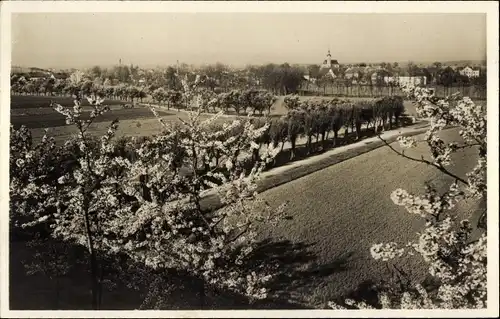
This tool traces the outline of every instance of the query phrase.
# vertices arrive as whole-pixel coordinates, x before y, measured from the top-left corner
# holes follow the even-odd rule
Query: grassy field
[[[50,102],[53,101],[70,108],[74,105],[72,98],[60,97],[30,96],[11,96],[11,124],[17,127],[24,125],[29,128],[42,130],[46,128],[61,127],[65,126],[65,117],[58,113],[50,107]],[[124,120],[150,119],[155,117],[149,109],[142,107],[138,107],[131,109],[123,109],[121,106],[122,102],[118,101],[109,100],[104,102],[110,106],[111,111],[104,114],[96,119],[95,122],[103,123],[108,123],[115,119]],[[92,109],[87,100],[82,101],[83,111],[82,118],[87,118]],[[159,112],[164,116],[169,116],[173,114],[165,112]],[[58,132],[63,132],[64,130],[59,129]]]
[[[368,282],[389,276],[385,263],[373,260],[370,255],[369,248],[374,243],[395,241],[401,243],[405,243],[416,238],[416,233],[423,224],[423,220],[417,216],[410,215],[404,209],[393,204],[389,196],[394,189],[401,188],[421,194],[424,190],[424,182],[431,181],[441,190],[451,181],[436,169],[402,158],[385,146],[377,149],[261,193],[262,198],[275,205],[288,201],[288,213],[293,219],[282,223],[275,227],[270,227],[264,231],[263,238],[272,238],[276,241],[288,241],[294,245],[301,245],[308,248],[315,259],[303,263],[299,261],[287,271],[291,276],[295,272],[304,275],[303,281],[294,286],[283,287],[282,294],[311,305],[318,305],[338,296],[347,294]],[[464,176],[475,164],[474,150],[470,149],[456,154],[452,171],[459,176]],[[421,259],[402,259],[403,270],[410,272],[413,278],[420,278],[424,270]],[[467,201],[458,207],[457,214],[460,218],[474,210],[476,203]],[[430,152],[424,146],[407,152],[407,155],[419,158],[423,155],[428,158]],[[444,133],[446,139],[450,140],[458,137],[457,130],[449,130]],[[395,142],[394,147],[399,148]]]

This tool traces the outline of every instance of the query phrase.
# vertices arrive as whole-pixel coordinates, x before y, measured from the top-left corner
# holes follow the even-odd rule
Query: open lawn
[[[69,108],[73,107],[73,101],[71,98],[61,97],[27,96],[11,96],[11,124],[17,127],[24,125],[29,128],[36,129],[41,129],[65,126],[65,117],[49,107],[51,100]],[[149,109],[142,107],[138,107],[131,109],[123,109],[120,101],[105,101],[106,104],[110,105],[110,111],[95,119],[96,122],[110,122],[116,118],[120,120],[155,118]],[[88,118],[92,108],[85,99],[82,104],[83,108],[82,118]],[[167,116],[171,114],[162,111],[161,114]]]
[[[117,117],[119,119],[119,125],[116,133],[116,137],[129,136],[149,136],[161,133],[163,128],[161,123],[151,113],[151,116],[131,119],[123,119],[123,117]],[[77,133],[76,127],[71,125],[63,126],[50,127],[48,131],[48,135],[55,138],[57,144],[65,141]],[[92,135],[101,136],[107,131],[110,124],[110,119],[117,116],[114,110],[108,113],[109,120],[101,121],[97,121],[90,126],[90,132]],[[187,119],[187,114],[165,115],[165,112],[159,112],[165,121],[179,121],[179,118]],[[34,139],[41,139],[45,133],[44,128],[36,128],[31,130]],[[135,113],[129,112],[124,114],[132,115]],[[150,113],[152,112],[147,109],[141,109]],[[217,121],[227,121],[227,119],[220,119]],[[127,112],[131,110],[123,110]]]
[[[11,95],[11,109],[43,108],[49,107],[51,100],[60,104],[69,106],[73,105],[73,97],[49,96],[44,96],[22,95]],[[124,103],[124,102],[116,100],[105,100],[105,103],[109,105],[120,105]],[[82,106],[91,106],[86,99],[83,99]]]

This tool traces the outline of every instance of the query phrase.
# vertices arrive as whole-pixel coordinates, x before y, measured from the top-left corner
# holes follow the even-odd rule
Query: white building
[[[312,83],[315,84],[317,79],[310,77],[310,75],[306,74],[308,75],[304,75],[304,79],[307,81]]]
[[[424,76],[394,76],[396,77],[391,76],[388,76],[384,77],[384,82],[390,84],[388,83],[392,83],[398,85],[404,84],[409,85],[426,85],[427,83],[427,78]]]
[[[470,78],[475,77],[479,77],[480,73],[480,71],[479,70],[475,70],[468,66],[459,71],[460,74],[466,76]]]
[[[360,77],[361,70],[360,69],[362,68],[356,67],[350,67],[344,72],[346,80],[347,79],[352,79],[352,78],[356,79]]]
[[[329,68],[327,75],[334,79],[337,78],[337,77],[331,68],[330,70]]]

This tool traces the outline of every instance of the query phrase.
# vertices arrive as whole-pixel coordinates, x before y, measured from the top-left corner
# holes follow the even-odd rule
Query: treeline
[[[55,79],[51,78],[35,80],[24,80],[23,78],[11,79],[11,93],[16,94],[36,95],[59,96],[70,96],[79,94],[86,95],[96,95],[111,99],[117,99],[126,101],[143,100],[148,94],[147,88],[125,83],[120,83],[116,85],[112,85],[110,81],[98,82],[100,81],[93,81],[87,78],[75,83],[70,79]]]
[[[398,86],[385,85],[381,86],[357,84],[348,84],[332,83],[320,85],[315,85],[311,83],[303,83],[303,84],[298,91],[300,95],[307,96],[319,95],[320,96],[354,97],[377,97],[401,95],[404,94]],[[467,96],[473,99],[478,99],[482,100],[486,99],[487,94],[485,85],[471,85],[467,86],[457,85],[448,86],[436,85],[426,85],[430,88],[434,89],[434,94],[438,97],[442,98],[454,93],[459,92],[464,96]]]
[[[194,108],[199,109],[205,112],[217,113],[218,111],[222,111],[227,115],[232,108],[238,116],[242,112],[246,114],[248,111],[262,115],[265,111],[269,114],[273,104],[278,98],[268,91],[251,89],[243,90],[232,90],[228,92],[216,93],[212,91],[205,89],[198,90],[199,97],[195,101],[195,103],[187,104],[181,91],[169,90],[162,88],[158,88],[152,92],[152,99],[160,104],[166,105],[169,110],[170,107],[185,108]]]
[[[259,85],[263,88],[269,90],[278,95],[286,95],[296,93],[304,79],[304,72],[303,68],[289,65],[288,62],[280,65],[274,64],[269,64],[262,66],[254,66],[248,68],[248,73],[253,77],[257,79]]]
[[[401,124],[400,120],[404,112],[403,100],[400,96],[386,97],[369,101],[358,102],[354,103],[348,100],[339,99],[327,100],[301,100],[296,96],[287,96],[284,101],[288,110],[287,114],[277,119],[256,119],[257,125],[263,126],[269,123],[269,127],[261,138],[260,143],[278,147],[281,143],[281,151],[287,141],[291,144],[290,160],[295,157],[297,142],[298,137],[306,137],[306,153],[310,154],[315,151],[313,144],[313,137],[316,141],[316,146],[325,149],[329,135],[333,134],[333,146],[336,146],[340,130],[344,128],[344,139],[348,136],[350,130],[354,133],[356,140],[362,137],[362,125],[365,124],[367,129],[371,126],[375,133],[385,129],[390,129]],[[256,150],[254,157],[258,154]]]

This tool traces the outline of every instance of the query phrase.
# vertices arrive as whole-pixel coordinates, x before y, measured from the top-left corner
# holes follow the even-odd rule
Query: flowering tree
[[[27,228],[46,224],[49,236],[87,248],[92,287],[92,307],[99,310],[106,273],[103,264],[106,259],[123,256],[135,264],[141,264],[148,269],[140,280],[152,285],[148,300],[155,294],[164,293],[164,289],[156,289],[158,284],[168,283],[168,278],[178,274],[195,277],[201,283],[200,294],[202,298],[212,289],[229,289],[248,296],[252,300],[266,297],[265,283],[272,277],[273,269],[264,267],[250,271],[245,265],[257,243],[257,224],[278,222],[284,208],[273,209],[261,204],[256,197],[256,182],[261,172],[277,153],[273,147],[266,148],[255,163],[250,162],[261,136],[267,129],[267,125],[257,127],[248,120],[240,120],[215,126],[218,115],[202,122],[199,112],[190,114],[189,120],[178,125],[171,125],[158,118],[164,127],[164,133],[140,142],[132,139],[124,149],[113,142],[118,125],[116,121],[112,122],[107,132],[98,139],[91,135],[88,129],[94,119],[109,110],[101,98],[93,96],[87,98],[93,107],[88,119],[83,119],[80,96],[75,96],[73,110],[54,103],[54,109],[65,116],[67,125],[75,125],[79,134],[61,148],[56,147],[54,140],[45,136],[39,145],[32,143],[29,131],[25,127],[11,132],[11,221],[16,225]],[[202,201],[207,192],[216,192],[225,207],[214,211],[202,206]],[[117,262],[114,269],[122,269],[122,276],[127,276],[126,265]],[[152,273],[158,274],[158,280],[148,280]],[[197,98],[196,93],[188,92],[187,96]],[[155,304],[160,308],[167,305]]]
[[[69,78],[71,83],[76,85],[82,82],[83,81],[84,73],[82,71],[78,70],[71,74]]]
[[[469,199],[486,200],[487,191],[486,182],[486,156],[487,152],[486,133],[486,106],[475,104],[470,98],[453,95],[445,99],[436,99],[428,89],[413,87],[404,87],[405,92],[417,103],[417,110],[420,116],[429,118],[430,126],[423,141],[402,137],[398,139],[403,148],[412,148],[422,141],[429,146],[432,156],[430,160],[409,157],[402,152],[399,154],[410,160],[424,163],[433,167],[455,180],[446,192],[441,194],[431,186],[426,186],[426,193],[422,196],[411,194],[399,188],[390,195],[396,205],[405,207],[409,213],[416,214],[426,219],[426,226],[418,235],[418,239],[402,247],[395,243],[381,243],[373,245],[371,249],[372,257],[377,260],[389,261],[406,254],[418,253],[429,266],[428,271],[434,282],[434,288],[426,287],[422,284],[410,285],[398,293],[384,291],[379,294],[379,307],[384,308],[424,309],[437,308],[486,308],[487,260],[486,211],[482,212],[478,225],[474,225],[468,220],[458,221],[452,210],[460,200]],[[477,150],[477,165],[464,177],[457,176],[448,169],[452,161],[452,154],[464,148],[472,148]],[[461,142],[446,143],[439,135],[442,129],[458,126]],[[356,302],[352,300],[346,300],[347,305],[356,308],[371,308],[364,302]],[[481,235],[475,237],[472,231],[476,228]],[[333,309],[344,308],[331,302]]]

